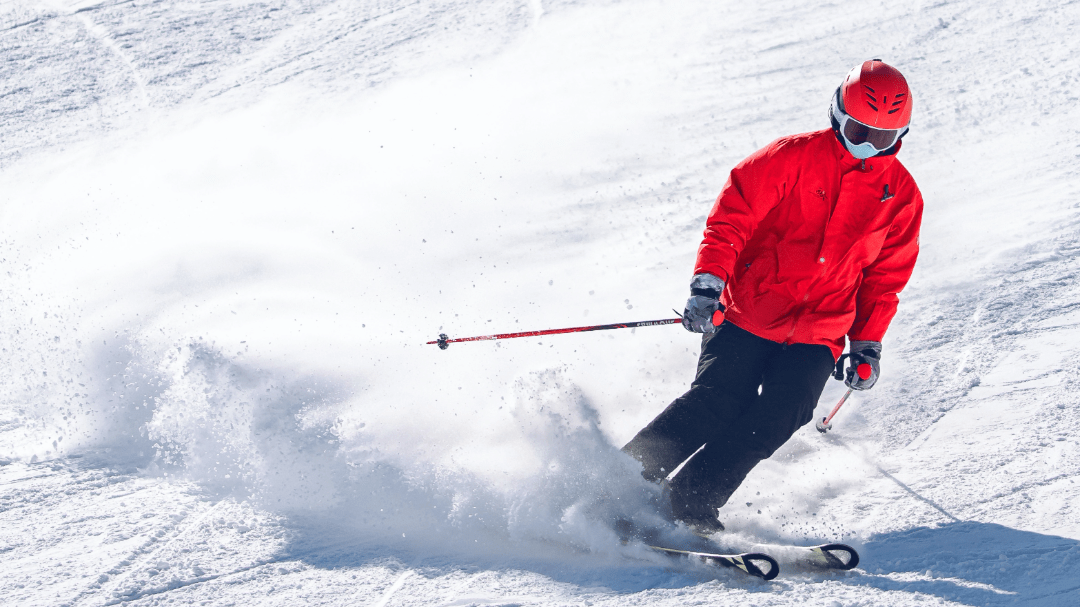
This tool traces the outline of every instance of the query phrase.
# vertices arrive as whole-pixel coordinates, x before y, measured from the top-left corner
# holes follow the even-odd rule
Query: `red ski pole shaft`
[[[850,387],[828,415],[820,420],[816,425],[817,431],[824,433],[831,428],[831,421],[851,394],[853,390]]]
[[[444,334],[440,334],[438,340],[426,342],[426,344],[436,344],[445,351],[450,343],[506,339],[524,337],[529,337],[558,334],[605,330],[676,324],[682,322],[682,318],[669,319],[610,324],[534,331],[529,331],[450,339]]]

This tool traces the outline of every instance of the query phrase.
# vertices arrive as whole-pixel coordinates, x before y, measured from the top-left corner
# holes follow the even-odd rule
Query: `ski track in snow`
[[[626,1],[166,1],[8,0],[0,4],[0,365],[0,603],[7,605],[747,605],[1074,605],[1080,602],[1080,356],[1080,179],[1080,59],[1076,2],[761,3]],[[723,511],[730,546],[848,540],[860,549],[863,564],[854,571],[826,574],[789,568],[770,584],[621,545],[604,519],[648,512],[650,493],[617,448],[688,385],[697,339],[671,327],[453,345],[446,353],[421,344],[443,331],[452,336],[667,317],[683,300],[705,214],[734,163],[778,136],[825,127],[828,96],[849,67],[873,55],[900,67],[911,81],[916,113],[901,156],[927,200],[920,262],[884,345],[883,377],[873,391],[853,396],[824,437],[808,426],[750,476]],[[817,413],[830,409],[844,389],[833,381]]]

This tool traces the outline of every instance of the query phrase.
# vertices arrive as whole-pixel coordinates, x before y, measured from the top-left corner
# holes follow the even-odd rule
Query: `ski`
[[[614,522],[614,528],[623,543],[639,542],[652,550],[675,557],[684,556],[735,569],[767,581],[776,578],[780,571],[780,563],[799,569],[833,570],[842,571],[851,570],[858,566],[860,559],[858,552],[850,545],[839,543],[828,543],[812,546],[802,546],[783,544],[757,544],[752,546],[750,552],[729,554],[714,552],[716,544],[712,537],[699,535],[687,547],[685,541],[675,541],[660,529],[650,528],[639,528],[631,520],[621,519]],[[668,543],[684,544],[684,549],[662,545]]]
[[[774,579],[779,573],[779,564],[773,557],[761,552],[754,552],[728,555],[697,551],[671,548],[659,546],[647,545],[652,550],[672,556],[685,556],[689,558],[696,558],[705,562],[712,563],[728,568],[734,568],[752,576],[768,581]]]
[[[639,543],[654,551],[673,557],[685,557],[729,568],[733,568],[747,574],[767,581],[775,578],[779,573],[779,565],[775,558],[763,551],[734,554],[724,554],[712,552],[704,546],[712,546],[706,538],[697,537],[694,544],[699,544],[703,549],[676,548],[660,545],[664,542],[662,530],[650,528],[643,529],[636,526],[631,520],[620,519],[615,522],[614,526],[622,544]]]
[[[661,546],[645,544],[650,549],[673,556],[685,556],[735,569],[767,581],[776,578],[779,574],[781,562],[799,569],[808,569],[846,571],[856,568],[860,561],[859,553],[851,546],[839,543],[830,543],[815,546],[759,545],[752,547],[756,551],[737,554],[722,554],[698,550],[679,549]]]

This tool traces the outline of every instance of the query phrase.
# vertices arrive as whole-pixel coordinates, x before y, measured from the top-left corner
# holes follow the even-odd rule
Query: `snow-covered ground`
[[[5,1],[0,4],[0,603],[6,605],[652,605],[1077,605],[1080,601],[1080,216],[1080,4],[1073,2],[550,1]],[[828,98],[848,68],[873,56],[900,67],[913,87],[915,114],[901,155],[927,199],[920,263],[885,343],[882,381],[851,399],[824,437],[808,427],[754,472],[723,512],[732,550],[770,543],[844,540],[861,548],[861,567],[841,575],[792,570],[768,583],[623,547],[605,521],[613,512],[646,512],[646,491],[618,447],[689,384],[699,340],[675,326],[455,345],[445,352],[424,343],[443,331],[453,336],[670,317],[684,300],[705,215],[734,163],[779,135],[825,128]],[[833,381],[818,408],[823,415],[843,392]]]

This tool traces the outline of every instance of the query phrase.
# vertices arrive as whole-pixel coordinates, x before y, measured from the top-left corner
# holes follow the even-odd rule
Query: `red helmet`
[[[842,110],[859,122],[867,126],[878,129],[901,129],[908,126],[912,113],[910,90],[905,78],[899,71],[875,58],[853,68],[847,75],[840,88],[840,96],[842,100]]]
[[[865,159],[876,155],[889,154],[899,140],[906,134],[911,115],[910,91],[906,81],[900,72],[875,58],[853,68],[835,93],[830,108],[830,116],[834,130],[846,149],[856,158]]]

